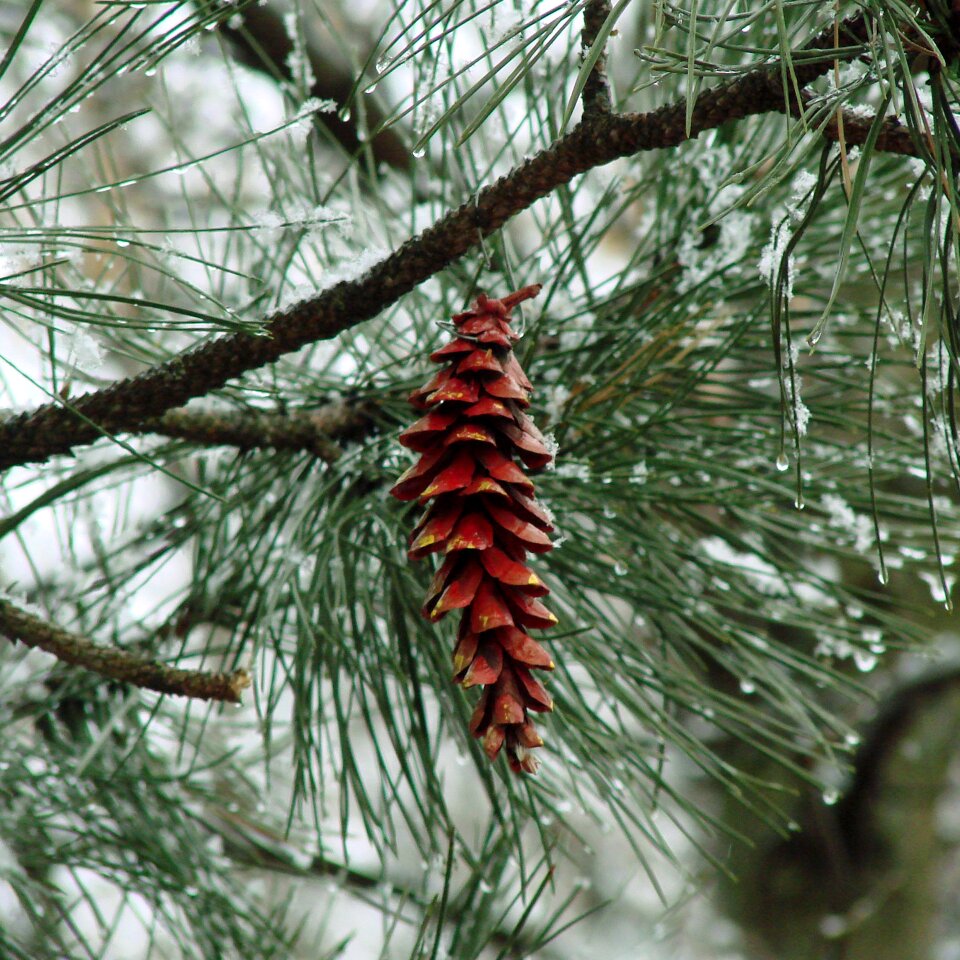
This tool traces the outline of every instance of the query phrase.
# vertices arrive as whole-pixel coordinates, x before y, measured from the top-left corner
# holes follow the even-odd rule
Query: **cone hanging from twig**
[[[553,626],[558,620],[540,601],[549,590],[526,563],[527,554],[550,551],[551,518],[534,497],[534,486],[523,469],[541,469],[554,458],[547,442],[525,414],[532,388],[511,349],[520,336],[509,327],[512,307],[540,293],[540,285],[530,285],[497,301],[481,294],[471,310],[453,317],[457,337],[430,357],[443,368],[426,384],[411,394],[410,402],[425,415],[400,435],[400,443],[421,455],[418,462],[403,474],[390,492],[401,500],[419,500],[426,510],[410,537],[409,556],[414,560],[435,552],[442,558],[424,602],[423,615],[436,622],[452,611],[461,611],[454,657],[454,682],[484,689],[469,726],[492,760],[504,748],[513,771],[535,773],[540,763],[529,751],[543,743],[528,714],[552,710],[552,699],[531,670],[554,668],[548,653],[526,631]]]

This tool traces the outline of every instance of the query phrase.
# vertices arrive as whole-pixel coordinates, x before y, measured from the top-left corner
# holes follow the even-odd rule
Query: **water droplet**
[[[377,82],[375,81],[365,88],[364,93],[369,95],[373,94],[376,90],[377,86]]]
[[[889,581],[889,574],[885,566],[882,566],[878,571],[878,579],[881,585],[887,585]]]
[[[802,493],[799,493],[795,499],[794,503],[797,510],[803,510],[805,507],[805,502]]]
[[[157,66],[152,66],[147,68],[144,72],[146,77],[154,77],[157,73]]]
[[[876,666],[879,659],[877,655],[868,650],[856,649],[853,654],[855,664],[858,670],[862,672],[871,672]]]
[[[619,561],[614,564],[614,571],[615,575],[620,576],[626,575],[628,569],[626,565]]]
[[[776,467],[778,471],[783,472],[789,468],[789,460],[785,452],[781,450],[776,460]]]
[[[130,247],[130,241],[125,239],[119,239],[119,237],[116,241],[116,245],[119,247]]]
[[[375,66],[376,72],[380,74],[384,73],[390,65],[390,60],[387,56],[383,55],[377,59]]]
[[[807,343],[812,347],[816,346],[820,340],[822,335],[822,329],[815,329],[807,338]]]
[[[413,149],[412,153],[415,158],[423,158],[425,155],[425,146],[420,146]]]
[[[860,744],[861,740],[860,736],[856,733],[850,732],[844,736],[844,742],[847,746],[852,748],[856,747]]]
[[[885,645],[883,641],[883,633],[878,627],[866,627],[861,632],[861,637],[863,641],[873,653],[882,654],[885,650]]]
[[[350,107],[344,107],[339,113],[339,118],[345,122],[351,120],[352,112]]]
[[[832,914],[823,917],[820,921],[818,925],[820,933],[826,938],[831,939],[837,939],[843,936],[849,930],[849,925],[846,919],[839,915]]]
[[[829,788],[823,791],[822,797],[823,803],[829,806],[835,805],[838,801],[840,796],[839,791],[835,788]]]
[[[745,678],[741,680],[739,685],[741,692],[748,695],[754,693],[756,689],[756,686],[754,682],[748,678]]]

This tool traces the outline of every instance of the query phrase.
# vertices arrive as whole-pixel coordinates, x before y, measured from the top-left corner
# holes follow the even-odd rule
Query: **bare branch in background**
[[[960,687],[960,664],[945,664],[909,681],[885,696],[876,717],[871,723],[853,761],[854,774],[850,784],[835,809],[838,829],[853,857],[862,856],[867,844],[866,837],[874,827],[871,814],[883,785],[882,781],[885,765],[889,764],[921,712],[929,708],[937,699],[955,695]]]
[[[62,662],[87,669],[109,679],[124,682],[160,693],[178,695],[196,699],[240,703],[242,691],[251,685],[251,677],[247,670],[239,669],[229,673],[222,673],[174,668],[155,660],[147,660],[120,648],[96,644],[84,637],[69,632],[18,607],[8,600],[0,599],[0,633],[12,641],[50,653]]]
[[[246,66],[288,83],[293,80],[289,59],[294,52],[294,44],[282,17],[268,6],[249,4],[238,14],[243,24],[237,25],[234,17],[221,20],[218,25],[221,32],[228,40],[235,57]],[[315,40],[311,39],[305,52],[315,81],[310,91],[311,96],[324,100],[331,100],[341,106],[347,102],[354,88],[354,78],[344,71],[332,55],[323,51]],[[409,169],[412,161],[411,153],[393,129],[385,129],[372,136],[369,146],[376,161],[401,170]],[[355,153],[364,145],[358,134],[357,113],[356,109],[348,119],[338,113],[326,113],[316,116],[316,122],[326,127],[332,136],[350,155]],[[383,113],[372,97],[366,97],[364,104],[367,126],[373,131],[383,121]]]

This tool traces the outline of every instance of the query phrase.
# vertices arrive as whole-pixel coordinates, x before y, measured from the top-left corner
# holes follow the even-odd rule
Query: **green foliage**
[[[328,878],[383,912],[383,956],[530,956],[591,907],[561,876],[590,822],[623,834],[655,885],[681,834],[713,858],[717,839],[742,833],[704,800],[711,780],[755,817],[783,828],[804,784],[816,789],[847,763],[877,658],[927,642],[930,604],[903,605],[891,591],[921,577],[948,603],[957,530],[957,359],[956,61],[922,75],[912,63],[919,43],[937,60],[946,9],[923,21],[903,2],[874,0],[856,7],[880,26],[860,48],[841,47],[797,120],[774,113],[726,124],[674,150],[647,153],[576,178],[376,319],[233,382],[208,401],[224,412],[309,410],[328,401],[372,401],[377,423],[329,465],[306,453],[218,450],[155,436],[104,439],[92,450],[3,476],[0,586],[67,629],[189,666],[253,666],[254,702],[240,712],[116,689],[9,644],[0,649],[5,736],[0,759],[0,880],[16,897],[16,923],[0,924],[4,956],[106,956],[132,915],[155,956],[288,956],[301,919],[248,877]],[[266,316],[362,269],[570,128],[587,73],[578,60],[583,3],[398,3],[370,15],[297,6],[352,63],[351,110],[363,130],[364,99],[374,89],[393,103],[382,125],[402,132],[418,162],[408,171],[376,169],[368,147],[348,158],[312,116],[306,81],[279,86],[236,65],[214,27],[238,10],[215,2],[108,5],[37,3],[3,17],[0,251],[4,256],[2,402],[16,409],[98,388],[222,332],[259,329]],[[482,290],[499,295],[531,281],[545,284],[539,299],[524,306],[521,357],[535,386],[533,417],[559,441],[558,468],[536,480],[563,537],[540,564],[562,626],[548,641],[557,663],[542,774],[522,781],[487,760],[465,730],[473,698],[449,683],[450,627],[427,625],[418,612],[430,571],[405,559],[412,512],[386,495],[408,458],[395,441],[444,320]],[[606,25],[616,108],[639,113],[686,96],[689,119],[698,91],[778,60],[790,91],[797,66],[829,55],[801,50],[834,16],[822,3],[618,4]],[[820,133],[842,107],[865,113],[890,107],[914,135],[918,159],[882,154],[879,121],[860,147],[826,145]],[[307,956],[334,956],[349,946],[322,932],[299,941]],[[731,743],[772,761],[759,775]]]

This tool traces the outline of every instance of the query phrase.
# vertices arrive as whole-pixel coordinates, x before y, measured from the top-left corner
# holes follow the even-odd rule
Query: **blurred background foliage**
[[[871,28],[860,47],[839,47],[800,119],[773,113],[725,124],[693,141],[595,169],[537,202],[494,237],[370,322],[248,374],[190,408],[226,416],[363,409],[363,420],[318,452],[230,448],[164,434],[108,438],[75,455],[5,472],[0,483],[0,587],[6,597],[77,633],[189,667],[251,667],[256,685],[243,708],[215,707],[123,688],[6,641],[0,650],[0,949],[9,957],[698,957],[960,957],[960,927],[949,905],[960,833],[960,770],[954,750],[959,655],[950,613],[958,528],[957,370],[956,24],[946,2],[622,2],[609,13],[608,68],[617,110],[644,112],[777,62],[787,84],[804,45],[840,18],[863,14]],[[12,413],[101,387],[228,330],[258,330],[265,316],[353,276],[577,123],[583,2],[526,1],[37,3],[0,6],[0,297],[0,403]],[[558,522],[558,549],[538,560],[562,626],[547,639],[557,664],[542,773],[522,781],[487,761],[465,730],[473,698],[450,684],[450,630],[418,616],[430,570],[404,556],[413,513],[386,493],[410,459],[395,438],[411,417],[405,395],[428,376],[427,354],[448,335],[437,326],[483,290],[497,296],[534,281],[545,289],[522,309],[521,359],[535,385],[533,416],[559,443],[558,465],[536,481]],[[863,117],[887,110],[915,134],[916,158],[825,141],[818,130],[844,107]]]

